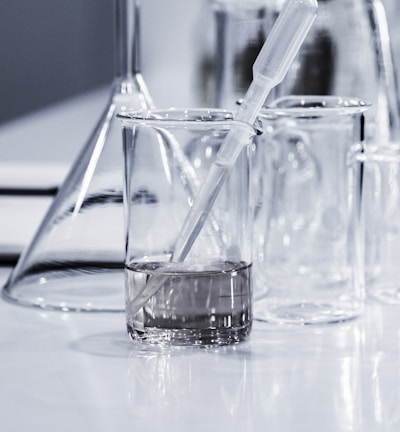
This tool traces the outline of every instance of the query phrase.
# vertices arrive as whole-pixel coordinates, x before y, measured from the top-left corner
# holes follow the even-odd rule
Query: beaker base
[[[336,323],[350,320],[356,318],[361,312],[361,304],[350,302],[343,302],[331,303],[329,302],[321,303],[306,301],[301,301],[292,303],[260,301],[254,308],[254,318],[255,320],[281,324],[298,324],[302,325],[323,324]]]
[[[147,328],[144,330],[139,330],[134,328],[128,324],[127,327],[128,334],[132,340],[152,344],[190,346],[218,346],[238,343],[247,338],[251,330],[251,322],[240,327],[230,328],[220,328],[188,329],[182,328],[176,329],[154,328]]]

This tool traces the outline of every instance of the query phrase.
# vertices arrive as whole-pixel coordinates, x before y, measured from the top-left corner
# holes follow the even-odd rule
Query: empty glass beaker
[[[268,11],[269,6],[265,0],[209,0],[214,14],[216,32],[215,39],[215,94],[213,104],[218,107],[234,109],[236,102],[244,96],[253,78],[253,64],[273,25],[275,16]]]
[[[169,109],[120,114],[124,130],[125,180],[124,205],[125,209],[126,249],[125,266],[127,330],[130,336],[136,340],[162,343],[211,345],[238,342],[249,334],[252,322],[252,218],[250,164],[254,148],[251,144],[256,131],[244,122],[235,122],[231,113],[224,110],[175,110]],[[182,227],[201,185],[208,175],[220,147],[232,126],[242,129],[247,138],[235,164],[221,188],[203,227],[199,231],[193,244],[183,260],[175,261],[173,255]],[[155,293],[142,305],[141,295],[148,285],[158,283]]]
[[[260,138],[257,161],[260,185],[255,225],[256,240],[254,258],[254,268],[256,283],[266,288],[266,295],[254,304],[255,318],[280,323],[309,324],[342,321],[357,316],[362,310],[364,291],[364,275],[361,251],[361,239],[358,215],[360,206],[361,188],[360,172],[355,174],[352,170],[352,155],[359,151],[364,139],[364,113],[367,106],[362,100],[329,96],[293,96],[279,99],[261,113],[265,133]]]
[[[400,304],[400,273],[397,259],[400,255],[400,143],[383,143],[369,148],[357,155],[354,170],[357,171],[362,169],[364,174],[362,207],[361,218],[365,227],[364,233],[365,249],[366,293],[369,298],[390,304]]]
[[[124,245],[123,240],[123,162],[121,126],[115,115],[124,110],[150,107],[152,103],[139,69],[139,9],[137,0],[115,0],[115,75],[106,109],[94,131],[73,165],[71,170],[31,243],[23,253],[3,290],[3,297],[20,305],[69,311],[124,311],[123,278]]]

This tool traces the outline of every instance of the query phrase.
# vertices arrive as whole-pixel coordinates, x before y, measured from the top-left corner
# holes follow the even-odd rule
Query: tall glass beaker
[[[383,3],[386,10],[389,29],[389,33],[391,42],[393,56],[393,60],[395,69],[395,77],[398,84],[400,78],[399,74],[400,68],[400,29],[398,25],[398,19],[400,15],[400,3],[396,0],[383,0]],[[397,94],[397,99],[400,104],[400,94]]]
[[[124,130],[125,182],[124,197],[126,240],[125,270],[126,274],[126,312],[128,333],[133,340],[182,345],[220,345],[238,342],[250,333],[252,318],[252,215],[251,172],[256,130],[243,122],[235,121],[228,110],[205,109],[190,109],[147,110],[120,115]],[[182,258],[179,248],[181,232],[202,186],[216,167],[217,154],[231,130],[242,135],[243,143],[238,158],[221,187],[209,213],[189,249]],[[143,293],[150,289],[153,293],[143,302]]]
[[[139,30],[140,20],[138,0],[115,0],[115,76],[112,84],[110,97],[105,110],[91,136],[78,157],[31,243],[23,253],[3,290],[3,297],[18,304],[67,311],[124,311],[124,275],[123,271],[124,253],[122,188],[123,190],[123,160],[121,126],[115,115],[126,110],[151,107],[152,103],[139,69]]]
[[[361,229],[358,218],[360,206],[362,177],[360,173],[353,175],[352,166],[353,155],[358,153],[364,146],[364,114],[369,106],[363,100],[328,96],[292,96],[279,99],[260,112],[265,132],[260,138],[259,154],[256,160],[256,173],[263,173],[257,199],[259,206],[254,229],[257,241],[254,245],[254,273],[256,282],[267,295],[254,304],[255,318],[273,322],[295,324],[312,324],[344,321],[359,315],[362,309],[364,296],[364,269],[362,261]]]
[[[213,11],[216,31],[215,42],[215,91],[213,104],[218,107],[233,109],[239,99],[243,98],[253,78],[253,64],[267,36],[273,25],[275,17],[270,14],[268,2],[264,0],[211,0],[210,4]]]

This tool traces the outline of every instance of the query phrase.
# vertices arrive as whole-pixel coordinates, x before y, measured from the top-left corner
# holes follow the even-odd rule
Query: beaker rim
[[[212,127],[230,127],[233,123],[240,124],[244,127],[247,128],[257,135],[261,134],[263,130],[261,123],[258,118],[253,126],[243,122],[235,120],[233,111],[221,108],[158,108],[156,109],[145,109],[131,110],[118,113],[117,117],[121,120],[124,125],[141,124],[155,125],[168,123],[169,126],[180,126],[184,125],[189,127],[201,127],[205,124],[212,124]]]
[[[366,111],[371,105],[369,102],[357,97],[347,97],[327,95],[328,96],[312,95],[294,95],[290,96],[280,97],[261,109],[260,117],[269,117],[292,116],[308,118],[311,117],[318,117],[341,114],[346,115],[360,113]]]
[[[205,121],[222,122],[233,121],[234,117],[233,112],[225,109],[211,108],[159,108],[155,109],[145,109],[131,110],[118,113],[116,116],[122,120],[135,121],[156,121],[185,122],[192,122],[196,123]]]

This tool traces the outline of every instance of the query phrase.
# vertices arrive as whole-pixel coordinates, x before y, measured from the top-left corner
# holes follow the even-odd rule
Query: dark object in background
[[[0,0],[0,101],[0,123],[110,82],[113,75],[113,13],[113,0],[37,0],[33,1],[17,0]]]

